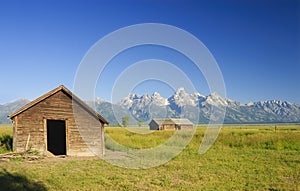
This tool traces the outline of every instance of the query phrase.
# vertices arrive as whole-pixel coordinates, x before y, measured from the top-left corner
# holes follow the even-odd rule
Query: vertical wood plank
[[[13,151],[17,151],[18,145],[17,147],[17,143],[18,135],[17,137],[18,125],[18,116],[15,116],[13,120]]]
[[[65,119],[65,124],[66,138],[66,155],[69,155],[69,146],[70,148],[69,143],[69,128],[68,119]]]
[[[43,118],[43,133],[44,147],[45,151],[44,149],[45,153],[48,149],[47,144],[47,119],[45,118]]]

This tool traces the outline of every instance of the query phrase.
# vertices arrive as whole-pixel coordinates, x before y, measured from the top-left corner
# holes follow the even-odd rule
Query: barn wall
[[[166,124],[161,126],[164,126],[162,127],[164,131],[165,130],[175,130],[175,124]]]
[[[14,119],[14,150],[18,152],[21,151],[25,151],[26,145],[27,144],[29,148],[43,152],[47,150],[46,119],[61,120],[66,120],[66,133],[67,135],[66,139],[67,155],[88,156],[94,155],[87,146],[88,145],[92,146],[94,151],[98,153],[102,153],[104,140],[102,140],[103,126],[95,117],[91,115],[79,105],[75,105],[76,109],[80,115],[80,123],[82,132],[79,132],[73,115],[72,100],[69,96],[62,91],[60,91],[18,115]],[[30,133],[30,139],[28,138]],[[87,145],[84,141],[84,139],[87,143]]]

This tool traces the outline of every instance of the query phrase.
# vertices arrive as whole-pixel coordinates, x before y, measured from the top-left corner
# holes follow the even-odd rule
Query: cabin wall
[[[150,128],[150,130],[159,130],[159,125],[152,120],[149,124]]]
[[[72,99],[62,91],[60,91],[47,98],[34,106],[23,112],[13,118],[14,128],[14,150],[18,152],[25,151],[27,144],[27,149],[34,149],[43,152],[47,151],[47,119],[58,120],[66,120],[66,139],[67,155],[74,156],[92,156],[94,153],[99,154],[104,152],[103,128],[103,124],[79,105],[75,103],[75,107],[79,117],[79,122],[74,119],[72,103]],[[91,146],[92,150],[88,148],[87,145]],[[80,125],[80,130],[76,125]]]
[[[164,125],[160,125],[162,126],[161,129],[164,130],[175,130],[175,124],[166,124]]]

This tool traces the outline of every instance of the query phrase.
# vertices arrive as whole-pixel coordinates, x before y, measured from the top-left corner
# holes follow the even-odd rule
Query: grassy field
[[[204,127],[198,128],[192,140],[182,153],[166,164],[153,168],[141,170],[128,169],[117,167],[97,158],[72,157],[62,158],[47,158],[35,161],[28,161],[16,160],[0,162],[0,190],[300,190],[300,127],[296,125],[289,126],[277,125],[275,130],[275,125],[263,126],[235,126],[224,127],[215,143],[209,151],[202,155],[198,154],[199,146],[205,131]],[[169,131],[162,131],[144,135],[132,133],[120,128],[106,128],[106,133],[116,141],[132,148],[149,148],[161,144],[175,132]],[[0,127],[0,136],[4,135],[3,131],[10,132],[8,128]]]
[[[0,154],[3,153],[5,153],[11,151],[12,147],[11,149],[12,143],[12,127],[10,126],[0,126]]]

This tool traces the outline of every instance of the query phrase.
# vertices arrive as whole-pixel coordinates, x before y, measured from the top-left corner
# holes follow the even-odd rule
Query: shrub
[[[12,149],[12,145],[13,139],[11,135],[2,135],[0,138],[0,147],[5,148],[7,151],[11,151]]]

